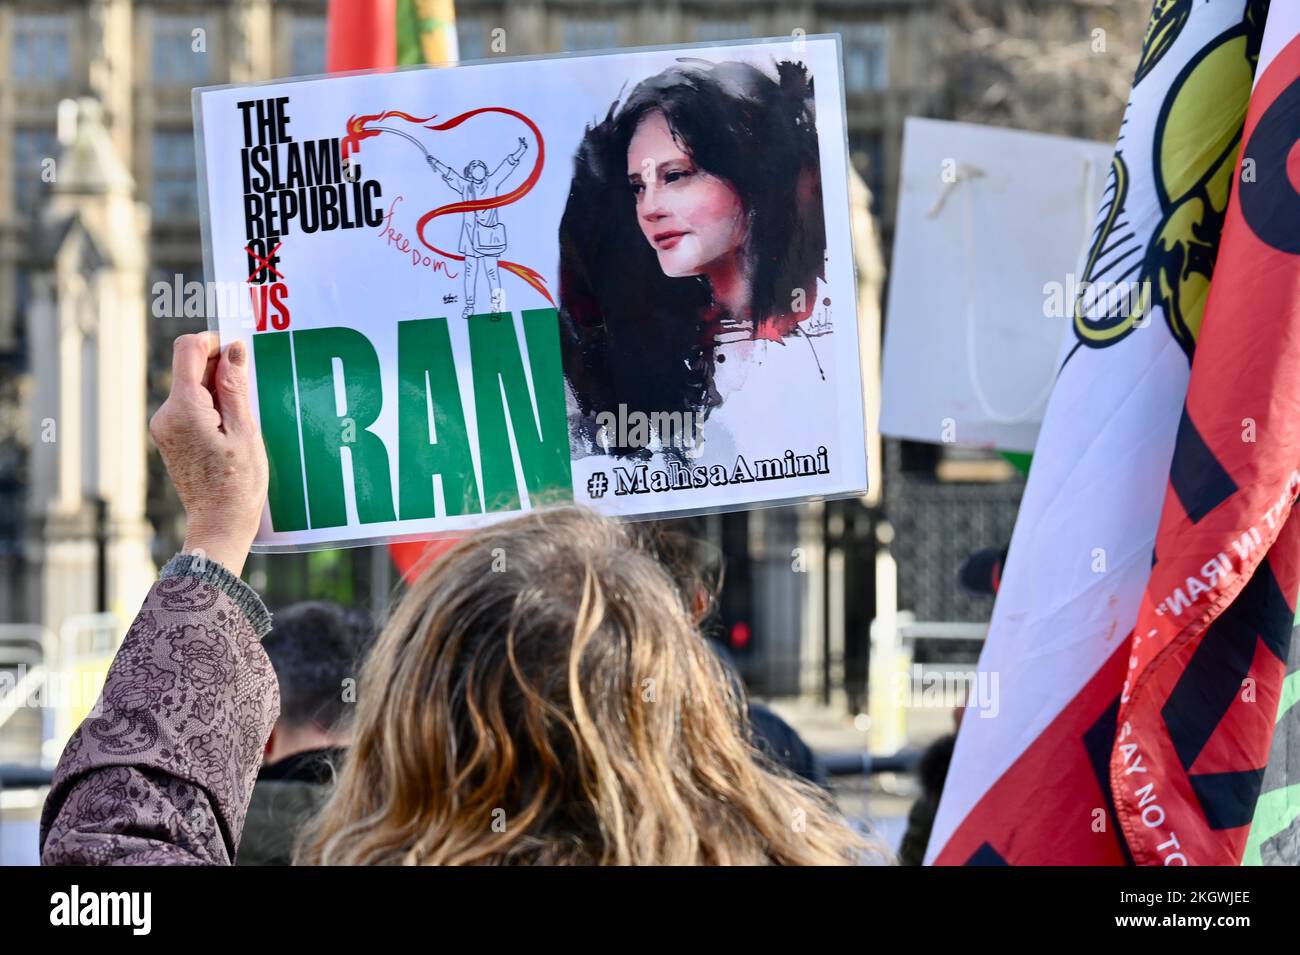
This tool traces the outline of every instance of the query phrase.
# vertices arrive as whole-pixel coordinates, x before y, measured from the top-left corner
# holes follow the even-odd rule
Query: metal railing
[[[865,751],[841,751],[817,753],[817,759],[828,778],[839,778],[861,776],[869,776],[880,773],[892,773],[911,774],[916,771],[921,755],[921,750],[907,749],[890,755],[874,756]]]
[[[42,767],[19,764],[0,764],[0,793],[5,790],[34,789],[47,787],[51,784],[53,776],[53,770]]]
[[[984,641],[989,627],[986,623],[930,621],[908,621],[900,620],[897,630],[899,638],[906,643],[914,644],[917,639],[957,641]]]

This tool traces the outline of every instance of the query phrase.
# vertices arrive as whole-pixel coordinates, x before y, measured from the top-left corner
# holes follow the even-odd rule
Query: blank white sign
[[[919,441],[1032,452],[1069,329],[1080,266],[1104,187],[1113,147],[1085,141],[968,124],[909,118],[905,126],[896,231],[885,322],[881,430],[885,435]]]

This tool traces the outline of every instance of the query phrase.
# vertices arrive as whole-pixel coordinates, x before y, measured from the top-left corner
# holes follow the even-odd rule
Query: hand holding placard
[[[259,525],[266,498],[268,475],[266,452],[249,403],[248,356],[245,344],[237,340],[222,352],[215,333],[179,336],[174,345],[173,376],[169,396],[150,421],[150,430],[188,517],[184,551],[214,559],[238,576]]]

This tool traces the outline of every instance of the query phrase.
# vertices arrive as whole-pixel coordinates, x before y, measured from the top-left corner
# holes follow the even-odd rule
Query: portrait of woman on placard
[[[829,348],[822,348],[830,320],[810,320],[822,301],[826,246],[812,77],[800,62],[779,62],[766,71],[748,63],[685,59],[638,84],[587,131],[574,159],[574,176],[560,231],[560,311],[574,453],[695,457],[701,439],[717,442],[717,431],[704,422],[743,392],[746,412],[761,419],[780,388],[794,398],[804,386],[825,385]],[[688,413],[698,428],[684,441],[652,433],[648,444],[606,424],[635,414]],[[741,439],[727,434],[728,447]]]

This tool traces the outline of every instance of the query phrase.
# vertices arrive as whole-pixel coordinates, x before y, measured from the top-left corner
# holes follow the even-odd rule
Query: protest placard
[[[253,397],[271,462],[269,501],[255,548],[290,549],[439,536],[543,505],[574,502],[626,517],[672,515],[863,492],[866,482],[862,398],[848,201],[845,123],[837,37],[794,37],[777,40],[522,60],[283,81],[194,91],[207,277],[220,294],[213,325],[225,343],[240,338],[251,345]]]
[[[1104,194],[1113,146],[1022,131],[912,117],[906,121],[884,353],[881,431],[890,436],[924,442],[1032,453],[1076,306],[1138,296],[1139,282],[1089,283],[1080,275],[1096,209]]]

